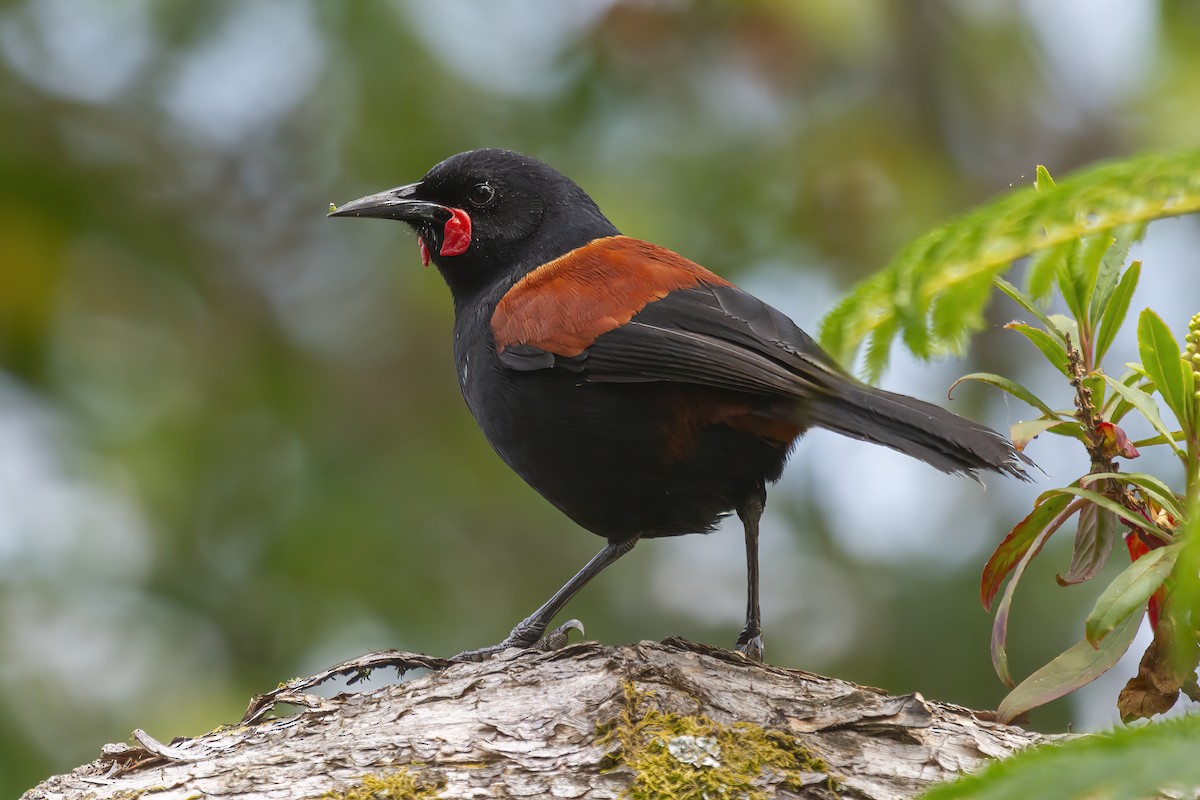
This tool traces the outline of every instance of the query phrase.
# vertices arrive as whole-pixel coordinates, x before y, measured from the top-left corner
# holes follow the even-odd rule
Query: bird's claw
[[[554,630],[542,637],[534,646],[537,650],[546,651],[553,651],[563,648],[568,644],[570,631],[575,630],[582,636],[586,636],[586,632],[582,622],[577,619],[570,619]]]
[[[536,638],[530,635],[530,631],[519,626],[498,644],[474,650],[464,651],[454,656],[450,660],[456,662],[482,662],[505,650],[512,649],[551,651],[560,649],[568,643],[570,630],[578,631],[582,635],[586,635],[583,624],[578,619],[571,619],[552,631]]]
[[[745,632],[739,637],[735,646],[735,650],[741,653],[751,660],[760,663],[764,662],[765,650],[765,645],[761,634],[749,635]]]

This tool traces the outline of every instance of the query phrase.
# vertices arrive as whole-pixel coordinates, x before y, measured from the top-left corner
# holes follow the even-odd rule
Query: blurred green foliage
[[[1200,124],[1200,8],[1186,0],[1097,4],[1076,19],[1059,4],[753,2],[377,3],[24,0],[0,8],[0,106],[7,124],[0,154],[0,719],[0,796],[11,796],[141,726],[160,738],[196,734],[238,718],[250,694],[368,649],[394,646],[443,655],[498,640],[600,545],[540,500],[494,457],[459,400],[449,356],[450,302],[436,275],[419,270],[415,242],[397,225],[334,226],[322,217],[328,204],[418,178],[439,159],[470,146],[509,146],[543,158],[580,182],[625,233],[663,243],[740,282],[812,329],[841,293],[934,223],[1031,176],[1036,162],[1061,175],[1092,160],[1158,147],[1193,147]],[[809,436],[768,508],[764,607],[769,661],[976,706],[995,705],[1004,692],[988,665],[988,617],[972,602],[984,557],[1034,495],[993,481],[987,493],[853,442]],[[609,642],[674,635],[731,643],[741,621],[741,536],[719,534],[645,545],[571,604],[594,638]],[[1074,640],[1092,597],[1056,589],[1053,556],[1027,573],[1015,616],[1055,607],[1009,656],[1025,672]],[[970,366],[1018,376],[1025,356],[993,329],[976,339]],[[885,384],[936,399],[964,364],[945,368],[898,365]],[[1015,420],[999,398],[973,393],[953,406],[1001,428]],[[1195,271],[1195,259],[1177,246],[1146,271],[1164,285]],[[1036,719],[1047,729],[1097,719],[1061,702]],[[851,468],[870,492],[844,480]],[[1051,472],[1054,456],[1031,452]],[[1195,242],[1194,228],[1170,240]]]
[[[1194,791],[1200,780],[1200,769],[1192,756],[1200,729],[1200,716],[1176,719],[1028,749],[990,765],[983,771],[937,787],[920,796],[920,800],[1017,800],[1028,797],[1050,796],[1064,800],[1083,800],[1100,797],[1110,800],[1132,800]]]

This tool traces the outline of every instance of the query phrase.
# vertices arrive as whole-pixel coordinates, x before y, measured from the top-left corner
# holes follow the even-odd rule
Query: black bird
[[[538,642],[557,613],[590,579],[633,548],[639,539],[709,532],[726,513],[736,512],[744,524],[748,579],[746,623],[735,647],[757,661],[763,656],[758,595],[758,533],[767,484],[777,480],[797,439],[814,425],[898,450],[945,472],[972,475],[986,469],[1026,479],[1023,456],[1000,433],[934,405],[865,385],[844,371],[784,314],[688,259],[655,244],[623,236],[579,186],[544,163],[509,150],[483,149],[456,154],[431,169],[420,181],[331,208],[329,215],[399,219],[416,229],[423,264],[433,260],[450,289],[455,306],[454,353],[462,395],[486,437],[503,460],[539,493],[579,525],[607,540],[605,546],[548,601],[515,627],[502,643],[458,656],[477,660],[506,647],[529,647]]]

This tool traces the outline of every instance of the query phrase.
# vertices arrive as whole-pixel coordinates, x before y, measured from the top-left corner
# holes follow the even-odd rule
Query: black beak
[[[426,223],[444,223],[451,218],[452,212],[446,207],[436,203],[415,199],[413,196],[419,184],[410,184],[357,199],[338,207],[331,205],[327,216],[370,217],[399,220],[415,224]]]

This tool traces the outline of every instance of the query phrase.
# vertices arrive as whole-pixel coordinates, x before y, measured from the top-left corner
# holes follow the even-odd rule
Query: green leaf
[[[1092,304],[1089,310],[1089,317],[1093,322],[1098,323],[1106,307],[1122,276],[1122,271],[1133,241],[1141,236],[1140,226],[1121,226],[1111,232],[1110,244],[1101,261],[1095,290],[1092,296]]]
[[[1132,296],[1140,276],[1141,261],[1134,261],[1122,276],[1116,288],[1104,304],[1094,346],[1094,363],[1099,364],[1114,340],[1126,317]]]
[[[955,388],[964,381],[978,381],[992,385],[1005,391],[1041,411],[1044,416],[1050,418],[1061,419],[1060,415],[1023,385],[1006,377],[990,373],[972,373],[958,379],[949,389],[948,395],[952,395]]]
[[[1095,646],[1129,616],[1144,606],[1170,573],[1182,546],[1176,544],[1155,549],[1135,560],[1119,575],[1108,586],[1097,600],[1085,623],[1085,640]]]
[[[1101,409],[1102,413],[1110,422],[1117,423],[1130,411],[1134,408],[1120,393],[1111,393],[1107,401]],[[1124,386],[1138,388],[1145,391],[1143,387],[1138,386],[1145,378],[1140,372],[1128,371],[1119,380]]]
[[[1125,367],[1129,370],[1140,375],[1150,386],[1142,388],[1148,391],[1153,391],[1153,384],[1149,375],[1142,364],[1138,363],[1126,362]]]
[[[1073,420],[1051,428],[1047,432],[1056,435],[1073,438],[1085,445],[1089,445],[1090,441],[1081,423]],[[1059,413],[1065,416],[1069,414],[1069,412],[1065,410]]]
[[[1032,342],[1055,367],[1064,375],[1068,375],[1068,358],[1066,350],[1062,342],[1056,337],[1041,329],[1019,322],[1010,322],[1004,328],[1019,332]]]
[[[1193,401],[1185,401],[1183,408],[1183,416],[1180,420],[1181,426],[1193,431],[1200,425],[1200,405]],[[1184,379],[1184,398],[1197,398],[1197,374],[1183,358],[1181,353],[1181,361],[1184,365],[1183,373]]]
[[[1023,293],[1012,284],[1000,277],[994,277],[993,284],[1029,313],[1042,323],[1045,328],[1061,339],[1061,334],[1043,311],[1039,309],[1032,299]]]
[[[821,345],[843,364],[852,364],[859,347],[877,330],[885,327],[889,339],[901,333],[907,342],[922,341],[922,337],[909,337],[908,327],[930,330],[930,319],[942,304],[959,304],[961,287],[974,288],[980,275],[990,279],[1004,272],[1017,259],[1082,237],[1110,231],[1121,226],[1200,210],[1200,148],[1172,154],[1150,154],[1090,167],[1040,191],[1028,186],[1017,189],[949,224],[928,233],[909,244],[883,270],[857,286],[821,323]],[[983,325],[982,308],[953,319],[958,329],[944,331],[945,339],[926,339],[916,355],[926,358],[943,350],[959,351],[967,333]],[[876,358],[868,364],[868,378],[877,378],[886,361]],[[875,352],[887,352],[879,344]]]
[[[1101,294],[1111,289],[1111,285],[1106,289],[1105,284],[1113,280],[1113,276],[1105,270],[1105,256],[1117,240],[1110,233],[1106,232],[1085,238],[1078,253],[1077,263],[1073,265],[1077,273],[1076,282],[1082,287],[1080,313],[1077,318],[1087,324],[1088,329],[1094,330],[1094,324],[1097,320],[1096,311]]]
[[[1174,633],[1173,640],[1172,659],[1181,659],[1190,651],[1194,654],[1197,622],[1200,618],[1200,492],[1191,498],[1178,535],[1182,542],[1182,547],[1173,572],[1170,600],[1164,608],[1168,619],[1166,628]]]
[[[1070,317],[1059,314],[1053,314],[1048,317],[1051,326],[1050,330],[1063,338],[1064,343],[1068,337],[1077,344],[1080,342],[1080,334],[1076,321]]]
[[[1034,185],[1037,190],[1042,191],[1055,188],[1056,184],[1045,165],[1038,164],[1036,168],[1035,179]]]
[[[1181,423],[1186,423],[1190,415],[1186,407],[1191,405],[1192,397],[1187,393],[1181,349],[1167,325],[1151,309],[1144,309],[1138,318],[1138,344],[1143,366],[1167,405]]]
[[[1159,435],[1134,441],[1133,446],[1140,448],[1158,445],[1176,443],[1183,441],[1185,437],[1182,431],[1175,431],[1170,437]]]
[[[1080,483],[1086,485],[1101,480],[1110,479],[1137,486],[1162,506],[1176,519],[1184,518],[1184,511],[1179,499],[1168,485],[1160,479],[1154,476],[1142,473],[1111,472],[1113,473],[1091,473],[1081,478]]]
[[[1106,381],[1125,401],[1138,410],[1175,451],[1182,455],[1183,451],[1175,442],[1175,434],[1171,432],[1162,419],[1152,395],[1138,388],[1127,385],[1108,376],[1104,375]]]
[[[1143,615],[1135,613],[1127,617],[1095,647],[1087,641],[1079,642],[1033,673],[1004,698],[997,711],[1000,720],[1006,722],[1027,711],[1063,696],[1091,682],[1112,667],[1126,651],[1135,637]]]
[[[1105,381],[1099,372],[1094,371],[1086,374],[1082,381],[1084,388],[1092,393],[1092,402],[1099,407],[1103,407],[1108,393],[1106,389]]]
[[[1163,541],[1169,541],[1170,534],[1138,514],[1125,508],[1111,499],[1099,493],[1073,485],[1057,489],[1049,490],[1048,494],[1061,493],[1077,496],[1089,501],[1113,513],[1130,525],[1145,530]]]
[[[1072,316],[1086,328],[1087,321],[1086,314],[1089,302],[1088,290],[1087,263],[1089,259],[1087,253],[1088,249],[1085,244],[1094,240],[1090,237],[1084,240],[1075,240],[1064,245],[1066,256],[1058,266],[1056,277],[1060,292]],[[1095,259],[1097,266],[1100,256],[1096,254]]]
[[[1123,265],[1124,254],[1117,258],[1113,257],[1114,253],[1120,252],[1119,238],[1107,235],[1108,245],[1104,254],[1097,268],[1094,284],[1091,288],[1088,315],[1094,331],[1101,318],[1103,309],[1118,283]]]
[[[921,800],[1036,800],[1041,797],[1060,800],[1141,800],[1145,798],[1165,796],[1162,791],[1200,785],[1200,759],[1196,758],[1196,744],[1200,739],[1200,716],[1195,715],[1134,727],[1121,727],[1109,733],[1096,734],[1028,749],[989,764],[984,770],[938,786],[921,796]]]

